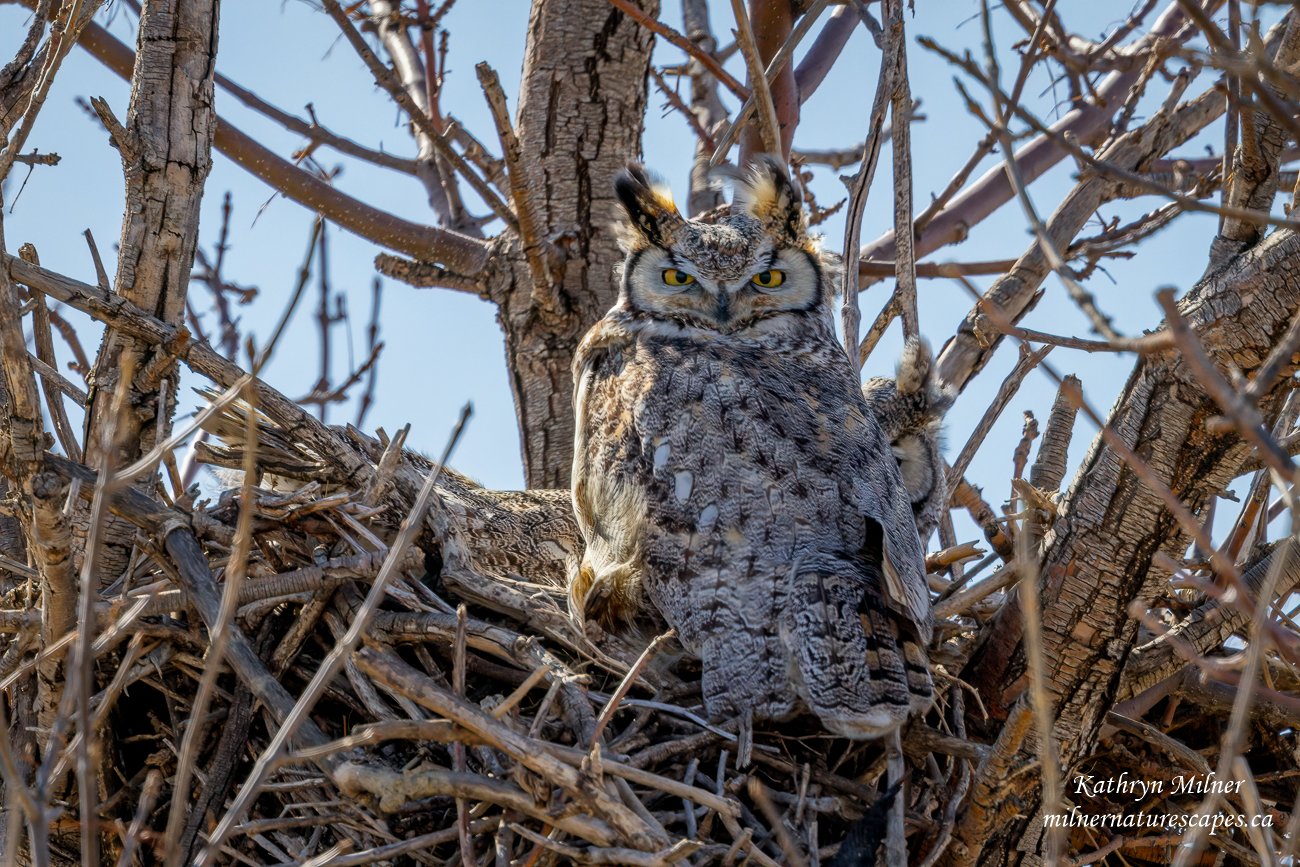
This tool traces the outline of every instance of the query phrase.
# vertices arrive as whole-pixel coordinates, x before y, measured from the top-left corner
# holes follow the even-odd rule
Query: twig
[[[899,71],[897,52],[902,38],[901,34],[887,42],[881,58],[876,89],[868,125],[868,131],[858,172],[846,181],[850,190],[843,249],[847,251],[857,250],[861,241],[861,227],[865,209],[883,141],[882,133],[885,115],[895,86],[895,79]],[[851,360],[855,373],[859,373],[866,354],[859,351],[859,338],[861,319],[859,292],[859,276],[852,267],[843,269],[841,318],[845,350]],[[899,304],[891,295],[890,310],[897,310]],[[899,268],[906,269],[905,263],[895,263],[895,274]]]
[[[1019,389],[1024,379],[1054,348],[1049,344],[1031,352],[1025,344],[1021,344],[1018,360],[1003,382],[958,455],[947,475],[950,489],[954,487],[965,472],[993,425]]]
[[[179,867],[190,855],[180,844],[181,835],[189,812],[186,807],[190,794],[190,777],[199,754],[205,729],[204,723],[230,638],[231,626],[238,610],[241,585],[247,574],[249,553],[253,543],[253,487],[257,474],[256,398],[248,384],[251,379],[242,384],[240,391],[248,404],[245,435],[246,441],[240,497],[240,510],[231,557],[225,570],[222,595],[216,623],[210,635],[210,647],[190,712],[190,720],[181,742],[173,786],[173,793],[163,840],[163,850],[166,854],[166,867]]]
[[[748,94],[736,116],[717,138],[717,145],[709,159],[708,166],[710,170],[720,165],[756,111],[760,110],[760,90],[756,88]],[[804,15],[763,72],[762,81],[766,83],[780,74],[792,57],[794,49],[811,27],[818,13],[827,5],[825,0],[818,0]],[[773,129],[777,131],[776,141],[780,141],[780,128],[777,124]],[[782,155],[780,150],[772,150],[773,155]],[[738,0],[732,0],[734,12]],[[773,118],[777,117],[773,106]],[[742,45],[738,36],[737,45]],[[751,72],[750,79],[755,78]],[[737,17],[738,26],[741,20]]]
[[[607,0],[610,4],[639,24],[679,48],[709,71],[713,76],[739,99],[743,101],[749,96],[749,92],[744,86],[721,67],[711,54],[702,50],[694,43],[670,27],[648,15],[629,0]]]
[[[743,0],[730,0],[736,24],[736,37],[748,71],[748,78],[755,101],[761,139],[765,151],[779,158],[783,157],[781,145],[781,130],[769,83]]]
[[[221,845],[248,808],[266,778],[271,763],[284,748],[312,707],[325,686],[337,673],[345,658],[359,643],[372,614],[382,599],[398,563],[420,529],[437,481],[473,410],[468,403],[463,409],[441,458],[433,472],[429,473],[413,507],[406,517],[381,569],[343,639],[339,641],[324,660],[266,748],[262,752],[240,791],[215,829],[210,834],[208,844],[198,858],[198,867],[212,863]]]
[[[543,305],[545,309],[553,309],[555,302],[553,282],[546,264],[538,220],[529,190],[528,174],[520,145],[509,118],[505,95],[496,72],[485,62],[480,62],[475,68],[498,134],[507,171],[511,200],[518,223],[519,238],[528,264],[532,283],[530,295],[534,304]]]
[[[595,750],[606,727],[617,710],[619,704],[636,680],[640,672],[664,643],[677,636],[674,629],[670,629],[651,641],[637,658],[605,705],[597,719],[588,747],[589,750]]]
[[[912,101],[910,87],[902,0],[886,0],[888,15],[885,24],[894,57],[894,64],[891,120],[894,133],[892,146],[894,190],[894,220],[896,272],[895,294],[898,298],[905,340],[918,336],[920,332],[916,284],[915,241],[912,217],[913,205],[913,181],[910,137]],[[853,244],[844,246],[846,253],[858,248],[861,239],[855,237]],[[855,355],[851,345],[848,350],[851,358]]]

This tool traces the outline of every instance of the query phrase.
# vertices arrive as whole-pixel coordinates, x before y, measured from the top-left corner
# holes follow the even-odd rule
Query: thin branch
[[[766,75],[744,0],[730,0],[736,24],[736,37],[748,71],[748,76],[757,113],[760,137],[765,152],[777,156],[784,156],[781,145],[782,135],[769,80]]]
[[[703,66],[738,99],[743,101],[749,97],[749,91],[717,62],[712,55],[673,29],[647,14],[629,0],[607,0],[610,4],[621,11],[634,21],[679,48],[694,60]]]

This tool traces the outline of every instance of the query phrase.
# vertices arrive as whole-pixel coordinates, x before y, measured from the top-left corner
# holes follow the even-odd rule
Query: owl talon
[[[635,598],[636,578],[631,568],[624,564],[595,574],[588,565],[582,568],[570,591],[571,609],[575,618],[587,629],[594,625],[607,632],[618,632],[628,628],[636,612],[636,606],[631,600]]]

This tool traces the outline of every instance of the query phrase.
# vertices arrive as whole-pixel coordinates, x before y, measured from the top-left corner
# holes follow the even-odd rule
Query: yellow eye
[[[765,289],[770,289],[778,287],[783,284],[785,277],[785,273],[780,270],[767,270],[755,275],[751,281],[755,286]]]
[[[663,281],[666,285],[678,287],[688,286],[696,282],[695,278],[687,272],[677,269],[670,268],[663,271],[662,276]]]

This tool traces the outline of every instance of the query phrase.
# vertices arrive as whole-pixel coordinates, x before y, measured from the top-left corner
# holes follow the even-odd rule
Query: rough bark
[[[154,0],[143,5],[125,134],[116,142],[122,156],[126,181],[126,201],[115,281],[116,293],[167,323],[180,323],[198,236],[199,210],[209,168],[214,133],[213,80],[217,33],[218,0]],[[135,371],[127,402],[133,411],[117,421],[116,444],[109,447],[111,464],[120,465],[145,452],[169,430],[176,393],[176,363],[165,348],[150,347],[129,336],[110,331],[102,342],[90,379],[85,442],[87,461],[97,466],[103,458],[102,434],[108,424],[119,372],[126,368]],[[113,522],[102,559],[103,574],[110,582],[126,568],[133,530],[122,521]]]
[[[1158,551],[1177,558],[1186,551],[1191,539],[1158,497],[1100,437],[1093,444],[1062,504],[1061,517],[1047,537],[1042,571],[1043,639],[1049,692],[1055,705],[1061,764],[1065,767],[1088,753],[1119,690],[1124,666],[1138,639],[1138,622],[1128,615],[1130,602],[1155,598],[1168,576],[1152,564]],[[1175,351],[1145,359],[1136,366],[1108,422],[1114,431],[1196,515],[1233,478],[1250,451],[1235,434],[1212,434],[1205,423],[1222,412]],[[1249,374],[1264,361],[1300,305],[1300,236],[1286,230],[1275,233],[1219,274],[1206,278],[1178,305],[1221,372],[1235,367]],[[1037,789],[1024,791],[1016,820],[999,825],[977,861],[982,864],[1037,863],[1041,826],[1035,808]],[[1024,649],[1019,645],[1002,666],[989,654],[978,656],[968,667],[991,710],[1003,717],[1024,688]],[[1284,390],[1276,387],[1261,402],[1267,416],[1279,408]],[[1004,608],[1001,619],[1019,614],[1013,604]],[[1033,756],[1032,747],[1022,747],[1022,758]]]
[[[567,487],[572,458],[573,426],[571,367],[574,350],[584,331],[611,306],[617,294],[613,268],[622,259],[612,227],[618,212],[611,179],[627,160],[639,158],[652,35],[604,0],[535,0],[531,11],[516,129],[522,147],[528,194],[549,251],[549,286],[540,286],[533,280],[518,239],[510,235],[500,240],[486,282],[504,331],[509,375],[520,429],[526,481],[530,487]],[[652,17],[658,14],[658,0],[642,0],[639,7]]]

